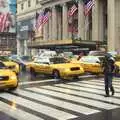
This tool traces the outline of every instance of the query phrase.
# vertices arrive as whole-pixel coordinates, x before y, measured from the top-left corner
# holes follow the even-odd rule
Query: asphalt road
[[[103,78],[90,78],[88,75],[89,80],[84,77],[79,78],[81,79],[73,80],[64,80],[58,81],[54,79],[43,76],[39,76],[36,80],[33,81],[29,80],[29,74],[23,73],[20,77],[20,81],[19,86],[17,90],[12,92],[6,91],[2,91],[0,94],[0,120],[54,120],[120,120],[120,114],[119,116],[120,110],[120,79],[116,77],[113,81],[113,82],[115,89],[115,96],[110,96],[112,97],[106,98],[104,96],[104,85]]]

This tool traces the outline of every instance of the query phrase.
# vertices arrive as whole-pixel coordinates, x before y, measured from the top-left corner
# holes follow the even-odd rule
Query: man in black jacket
[[[104,77],[105,89],[105,93],[106,93],[105,97],[109,97],[110,96],[109,92],[109,88],[112,93],[113,96],[115,92],[114,89],[114,88],[112,84],[113,74],[115,67],[114,62],[115,64],[115,61],[113,57],[108,55],[107,56],[106,54],[105,59],[103,66],[104,70],[103,73],[104,71]]]

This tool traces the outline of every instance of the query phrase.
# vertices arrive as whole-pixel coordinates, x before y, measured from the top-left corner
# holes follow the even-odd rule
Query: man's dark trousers
[[[109,96],[109,87],[112,93],[113,96],[114,94],[114,89],[112,85],[112,83],[113,75],[111,74],[105,74],[104,78],[105,76],[104,80],[105,84],[105,91],[107,96]]]

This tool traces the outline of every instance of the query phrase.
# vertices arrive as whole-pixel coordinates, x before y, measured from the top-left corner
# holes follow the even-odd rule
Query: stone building
[[[29,8],[27,3],[31,1],[34,6],[33,5],[34,10],[40,10],[40,11],[44,10],[48,10],[51,12],[51,16],[48,21],[44,26],[42,31],[36,35],[35,34],[35,39],[27,42],[26,41],[28,48],[35,49],[46,48],[50,48],[56,46],[71,45],[75,45],[73,44],[73,40],[77,40],[80,41],[76,44],[80,47],[87,47],[91,46],[91,47],[95,46],[95,47],[106,42],[107,42],[107,47],[109,51],[118,50],[119,50],[120,42],[120,20],[119,9],[120,1],[118,0],[93,0],[95,1],[95,5],[93,7],[91,12],[88,17],[84,17],[84,12],[83,2],[79,1],[78,4],[76,1],[70,0],[39,0],[38,3],[38,8],[34,7],[36,6],[35,0],[18,0],[18,21],[20,21],[20,19],[24,19],[28,17],[32,14],[33,14],[33,10],[30,11],[28,8]],[[74,4],[77,6],[78,10],[77,10],[72,18],[68,18],[68,11]],[[28,12],[23,11],[21,14],[20,11],[22,4],[26,1],[26,11]],[[72,31],[70,31],[71,27],[72,27]],[[75,30],[73,30],[74,27]],[[35,11],[34,14],[35,16]]]

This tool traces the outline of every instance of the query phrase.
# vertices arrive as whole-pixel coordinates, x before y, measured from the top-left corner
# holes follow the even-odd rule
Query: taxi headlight
[[[16,78],[16,76],[10,76],[11,81],[12,80],[15,80]]]

